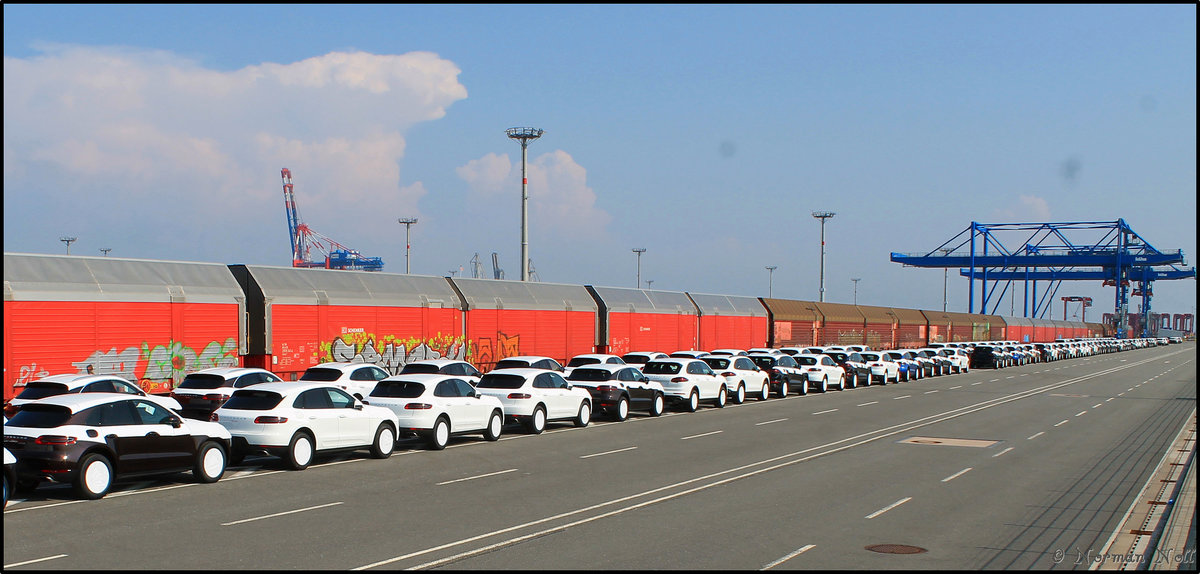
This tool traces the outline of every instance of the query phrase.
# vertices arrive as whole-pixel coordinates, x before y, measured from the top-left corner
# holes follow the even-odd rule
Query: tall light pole
[[[63,236],[59,239],[66,244],[66,254],[69,255],[70,244],[77,241],[77,237],[71,237]]]
[[[99,250],[103,253],[106,258],[108,254],[112,249],[110,248],[100,248]]]
[[[943,308],[943,312],[947,312],[947,288],[948,268],[944,268]],[[953,250],[948,248],[939,248],[938,250],[944,254],[942,255],[947,255]]]
[[[653,280],[646,280],[647,288],[648,289],[650,289],[652,284],[655,281]]]
[[[516,127],[505,130],[509,139],[520,140],[522,151],[522,189],[521,228],[522,232],[521,247],[521,281],[527,281],[529,277],[528,263],[529,259],[528,246],[528,210],[527,169],[527,146],[530,141],[538,139],[544,133],[543,129],[524,127]]]
[[[773,297],[773,272],[778,266],[767,266],[765,267],[769,272],[769,297]]]
[[[637,280],[634,286],[640,288],[641,283],[640,274],[640,258],[642,253],[646,252],[647,248],[633,248],[632,251],[637,254]]]
[[[858,282],[862,279],[860,278],[851,278],[851,280],[854,284],[854,305],[857,305],[857,288]]]
[[[824,275],[825,269],[824,263],[825,253],[825,224],[826,220],[833,217],[836,213],[825,211],[813,211],[812,216],[821,220],[821,240],[820,263],[820,281],[819,302],[823,302],[825,289]]]
[[[406,226],[406,274],[410,274],[410,257],[409,259],[411,245],[410,238],[410,233],[411,225],[416,224],[418,220],[417,218],[399,218],[397,222]]]

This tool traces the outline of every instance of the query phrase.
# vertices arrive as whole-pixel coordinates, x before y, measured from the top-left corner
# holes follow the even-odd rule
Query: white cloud
[[[1020,195],[1017,199],[1018,205],[995,210],[993,217],[996,222],[1010,223],[1043,222],[1050,221],[1051,213],[1048,203],[1044,198],[1031,195]]]
[[[158,206],[171,205],[197,217],[222,216],[230,230],[261,229],[264,217],[282,221],[280,167],[292,169],[300,212],[321,231],[337,237],[337,228],[384,236],[395,229],[362,229],[363,214],[401,212],[417,215],[417,202],[427,193],[422,184],[402,182],[400,166],[406,150],[405,131],[414,124],[443,118],[449,106],[467,96],[456,65],[429,52],[387,55],[335,52],[289,64],[265,63],[232,71],[212,70],[170,52],[57,45],[30,59],[4,57],[4,178],[6,211],[37,212],[37,200],[69,204],[92,202],[126,212],[141,211],[146,221],[159,217],[165,227],[173,225],[171,215],[152,212]],[[39,199],[20,192],[38,188]],[[6,216],[6,225],[21,218]]]

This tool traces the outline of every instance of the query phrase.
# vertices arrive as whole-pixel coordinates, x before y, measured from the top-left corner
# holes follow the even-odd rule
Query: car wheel
[[[824,376],[821,382],[821,386],[820,391],[822,393],[826,393],[828,389],[828,376]]]
[[[395,431],[390,424],[385,423],[380,425],[377,431],[370,451],[373,458],[382,459],[389,458],[394,449],[396,437]]]
[[[614,411],[614,417],[616,421],[624,421],[628,418],[629,412],[629,401],[625,396],[621,396]]]
[[[213,483],[218,481],[223,475],[227,467],[227,460],[225,451],[219,444],[213,441],[207,441],[199,446],[193,470],[193,474],[200,483]]]
[[[760,391],[759,400],[766,401],[769,397],[769,383],[764,382]]]
[[[5,472],[3,481],[4,495],[4,508],[7,508],[7,503],[12,493],[12,489],[16,486],[10,482],[9,477],[7,472]]]
[[[110,491],[113,481],[113,468],[111,463],[105,456],[95,453],[89,453],[83,457],[77,468],[74,484],[75,491],[82,498],[92,500],[104,497]]]
[[[685,408],[686,408],[687,412],[691,412],[693,413],[697,411],[699,407],[699,394],[697,389],[693,388],[689,396],[688,401]]]
[[[532,414],[526,422],[525,427],[527,431],[532,434],[540,434],[545,430],[546,424],[546,414],[545,409],[542,405],[538,405]]]
[[[780,391],[779,398],[786,398],[789,393],[789,386],[787,380],[782,380],[780,387]]]
[[[649,415],[657,417],[662,415],[665,409],[665,400],[662,394],[656,393],[653,398]]]
[[[843,374],[839,376],[838,391],[842,391],[846,390],[846,383],[845,379],[844,374]]]
[[[587,401],[583,401],[580,405],[577,415],[573,422],[575,427],[585,427],[589,424],[591,416],[591,404]],[[626,404],[626,414],[628,411],[628,407]]]
[[[726,405],[728,397],[727,394],[726,387],[722,385],[719,390],[715,403],[715,407],[722,408]]]
[[[485,430],[484,435],[485,440],[490,441],[495,441],[499,439],[502,431],[503,423],[503,417],[500,411],[497,410],[492,412]]]
[[[450,426],[449,422],[444,416],[440,416],[435,422],[428,439],[428,445],[433,450],[443,450],[448,443],[450,435]]]
[[[807,378],[807,375],[805,375],[798,390],[798,394],[802,396],[807,396],[810,384]]]
[[[313,459],[314,451],[314,441],[310,435],[302,432],[297,432],[292,438],[287,448],[285,459],[286,464],[293,470],[304,470],[310,465]]]
[[[736,404],[742,404],[745,400],[746,395],[746,391],[744,383],[739,383],[737,390],[733,398],[733,402]]]

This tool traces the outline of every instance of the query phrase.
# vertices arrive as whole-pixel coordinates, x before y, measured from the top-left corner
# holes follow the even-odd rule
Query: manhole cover
[[[927,552],[926,549],[910,545],[888,544],[878,544],[865,547],[867,550],[880,553],[897,554],[915,554]]]

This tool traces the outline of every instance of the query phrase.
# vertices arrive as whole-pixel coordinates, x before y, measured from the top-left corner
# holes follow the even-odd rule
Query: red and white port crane
[[[285,205],[292,250],[292,267],[350,270],[381,271],[383,267],[383,261],[378,257],[362,257],[358,252],[312,229],[299,218],[290,169],[282,168],[281,172]],[[324,261],[313,261],[311,252],[314,248],[324,254]]]

